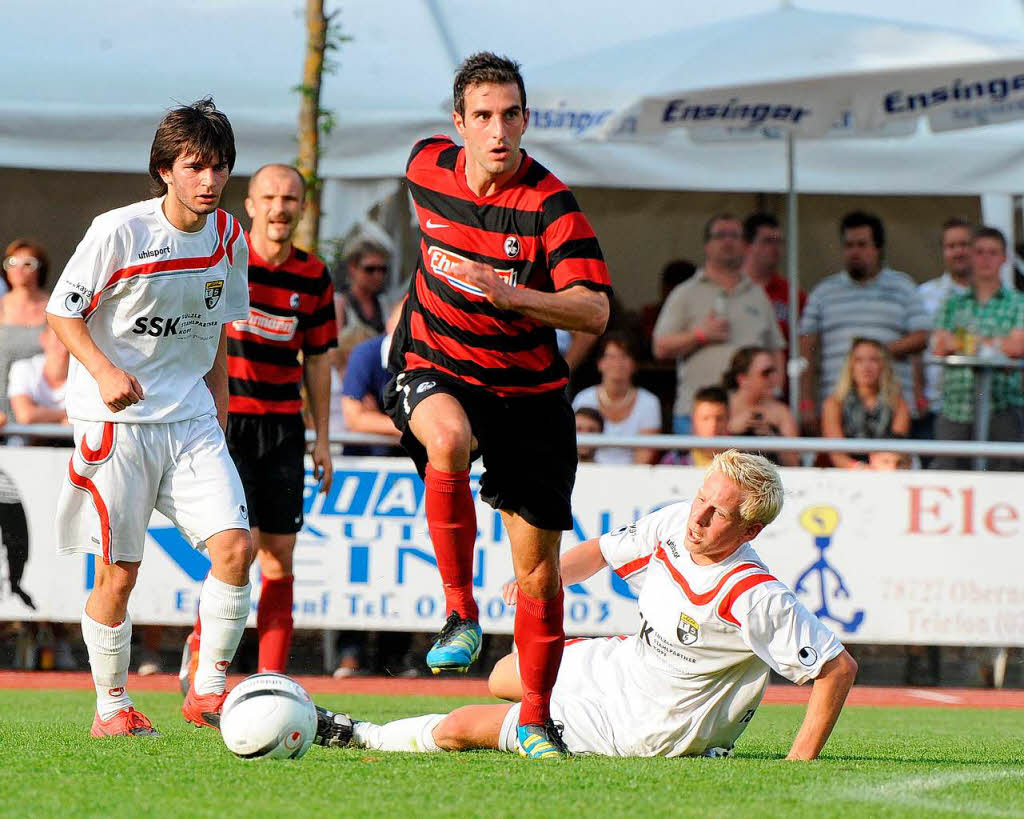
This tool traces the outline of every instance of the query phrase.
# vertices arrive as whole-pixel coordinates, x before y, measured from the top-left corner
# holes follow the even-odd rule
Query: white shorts
[[[747,725],[739,719],[749,707],[755,709],[763,693],[767,670],[755,679],[747,678],[738,685],[715,689],[702,680],[686,681],[652,669],[644,661],[636,637],[579,638],[567,640],[550,703],[551,719],[564,725],[563,740],[573,754],[594,754],[617,757],[641,757],[695,755],[722,756],[732,745]],[[520,708],[516,703],[505,717],[499,737],[499,750],[514,751]]]
[[[121,423],[81,421],[74,424],[75,447],[57,506],[57,553],[93,553],[108,564],[120,561],[141,562],[146,533],[154,508],[172,521],[194,548],[204,548],[206,539],[226,529],[249,529],[248,514],[243,487],[226,445],[224,434],[213,415],[169,423]]]

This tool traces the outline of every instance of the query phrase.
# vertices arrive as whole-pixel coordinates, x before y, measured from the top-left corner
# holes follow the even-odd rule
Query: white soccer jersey
[[[58,316],[85,318],[92,339],[113,364],[139,379],[145,400],[113,414],[101,400],[97,384],[87,370],[72,357],[70,366],[66,402],[69,419],[125,423],[176,422],[215,413],[214,400],[203,379],[214,363],[223,324],[248,317],[247,248],[239,222],[220,208],[208,217],[203,229],[192,234],[172,227],[162,210],[163,197],[112,210],[96,218],[65,268],[51,295],[46,311]]]
[[[629,755],[675,755],[701,753],[713,747],[730,748],[752,717],[762,697],[771,669],[798,684],[818,676],[823,665],[844,651],[841,642],[768,569],[748,543],[724,561],[708,566],[695,565],[683,544],[691,504],[674,503],[600,539],[600,548],[609,566],[637,592],[642,624],[637,634],[591,649],[586,665],[594,670],[592,682],[601,692],[580,691],[579,697],[606,699],[614,737],[601,752]],[[553,699],[565,698],[569,693],[560,672]]]

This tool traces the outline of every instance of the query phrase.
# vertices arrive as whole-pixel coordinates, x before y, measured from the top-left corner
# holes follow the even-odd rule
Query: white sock
[[[384,751],[433,752],[443,751],[435,742],[432,735],[434,729],[446,715],[442,714],[432,714],[394,721],[381,725],[365,722],[356,722],[353,727],[353,741],[356,747]]]
[[[125,691],[130,658],[132,628],[130,619],[127,615],[122,623],[113,627],[104,625],[94,620],[83,611],[81,623],[83,638],[88,650],[89,661],[97,694],[97,712],[101,720],[108,720],[120,710],[132,706],[132,701]]]
[[[194,684],[196,694],[222,693],[226,686],[226,672],[234,655],[244,630],[251,606],[250,595],[250,583],[240,587],[227,584],[208,574],[200,594],[199,613],[202,627],[198,663]]]

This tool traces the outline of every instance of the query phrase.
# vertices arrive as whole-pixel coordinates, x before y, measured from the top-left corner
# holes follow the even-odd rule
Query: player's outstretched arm
[[[113,412],[117,412],[144,399],[143,389],[134,376],[116,367],[97,346],[91,336],[84,319],[77,317],[66,317],[47,313],[48,324],[73,357],[83,365],[96,381],[102,401]]]
[[[815,679],[804,720],[787,757],[788,760],[815,760],[829,737],[842,709],[857,672],[857,663],[846,650],[825,664]]]

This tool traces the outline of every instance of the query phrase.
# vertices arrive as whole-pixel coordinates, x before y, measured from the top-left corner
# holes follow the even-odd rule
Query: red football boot
[[[154,729],[149,719],[133,707],[128,707],[120,710],[108,720],[101,720],[97,712],[89,736],[96,738],[101,738],[117,736],[142,736],[161,737],[160,733]]]

